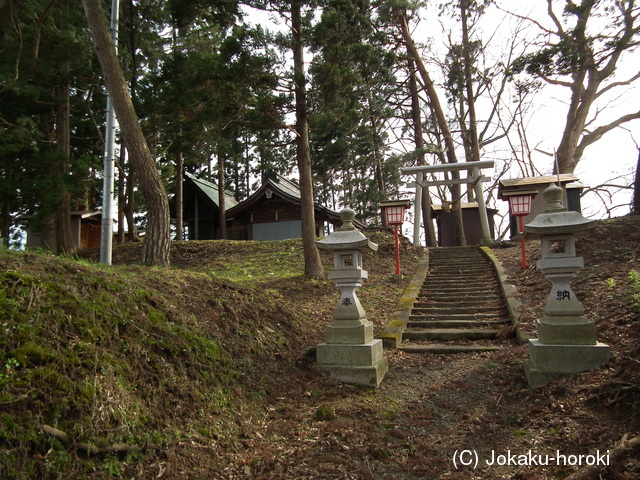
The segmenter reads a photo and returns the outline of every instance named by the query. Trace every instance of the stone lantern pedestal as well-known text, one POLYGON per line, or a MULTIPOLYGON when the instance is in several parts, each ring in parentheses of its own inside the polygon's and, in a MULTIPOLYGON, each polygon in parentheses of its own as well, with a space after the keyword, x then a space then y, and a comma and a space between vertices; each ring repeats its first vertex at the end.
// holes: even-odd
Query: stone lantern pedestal
POLYGON ((543 317, 538 320, 538 339, 530 340, 529 349, 530 358, 525 361, 525 372, 530 388, 540 388, 556 378, 596 368, 600 366, 610 358, 610 347, 596 341, 595 323, 584 316, 584 310, 571 288, 570 282, 576 277, 576 272, 584 266, 583 258, 576 256, 575 241, 576 236, 595 227, 595 221, 586 219, 577 212, 568 212, 561 203, 563 190, 553 184, 543 192, 548 205, 544 214, 539 215, 525 227, 526 238, 539 238, 541 242, 541 258, 537 263, 537 267, 552 284, 551 291, 547 299, 543 317))
POLYGON ((326 239, 316 242, 318 248, 334 252, 334 270, 329 273, 329 278, 334 281, 341 294, 333 315, 333 321, 326 329, 326 342, 318 345, 316 351, 317 361, 315 369, 322 374, 349 384, 377 387, 388 370, 388 360, 384 357, 382 340, 373 338, 373 324, 366 319, 365 312, 356 294, 356 290, 361 287, 362 283, 369 275, 362 268, 362 252, 377 250, 378 246, 370 241, 352 225, 355 212, 347 208, 341 212, 343 226, 331 234, 326 239))

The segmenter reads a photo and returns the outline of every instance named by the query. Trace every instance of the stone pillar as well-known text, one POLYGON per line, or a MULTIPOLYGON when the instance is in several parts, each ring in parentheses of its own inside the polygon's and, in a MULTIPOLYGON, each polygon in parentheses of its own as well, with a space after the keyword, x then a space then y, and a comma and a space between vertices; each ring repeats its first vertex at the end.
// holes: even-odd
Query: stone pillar
POLYGON ((563 190, 553 184, 543 192, 548 205, 544 214, 539 215, 525 227, 525 237, 530 238, 539 238, 541 242, 541 258, 537 263, 537 267, 552 284, 551 291, 547 299, 542 318, 538 320, 538 338, 529 341, 529 358, 524 365, 526 377, 531 388, 540 388, 556 378, 596 368, 606 362, 610 357, 610 347, 596 341, 595 323, 584 316, 584 310, 569 284, 576 276, 576 272, 584 266, 583 258, 576 256, 575 241, 576 235, 587 231, 595 226, 595 221, 586 219, 577 212, 568 212, 562 205, 563 190))
POLYGON ((356 292, 368 275, 362 268, 362 252, 377 250, 378 246, 370 241, 352 225, 355 213, 352 209, 346 209, 341 212, 343 226, 324 239, 316 242, 318 248, 334 252, 334 270, 329 273, 329 278, 334 281, 341 293, 333 315, 333 321, 326 329, 326 342, 317 346, 316 353, 317 357, 316 370, 322 374, 346 383, 377 387, 388 370, 388 362, 383 353, 382 340, 373 338, 373 324, 366 319, 365 312, 357 296, 356 292))

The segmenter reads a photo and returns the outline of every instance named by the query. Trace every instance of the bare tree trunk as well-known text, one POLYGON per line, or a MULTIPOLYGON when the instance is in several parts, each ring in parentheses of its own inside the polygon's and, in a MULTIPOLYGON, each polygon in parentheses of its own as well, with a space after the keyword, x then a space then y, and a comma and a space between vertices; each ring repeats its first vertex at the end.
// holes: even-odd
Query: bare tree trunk
POLYGON ((633 204, 632 205, 631 213, 635 215, 640 215, 640 148, 638 148, 638 158, 636 168, 634 186, 633 204))
POLYGON ((313 279, 324 279, 325 275, 319 252, 316 246, 315 216, 308 129, 307 107, 304 66, 301 15, 301 0, 291 0, 291 12, 293 47, 294 75, 296 111, 297 159, 301 193, 302 238, 305 266, 305 277, 313 279))
MULTIPOLYGON (((412 116, 414 131, 414 139, 416 150, 420 152, 418 159, 419 165, 427 165, 424 150, 424 142, 421 111, 415 65, 415 61, 410 57, 408 60, 411 99, 412 105, 412 116)), ((425 234, 425 244, 428 248, 437 246, 435 230, 432 218, 431 198, 428 187, 422 187, 422 203, 421 205, 423 226, 425 234)))
MULTIPOLYGON (((475 96, 473 90, 472 65, 472 61, 470 49, 470 42, 468 28, 468 21, 466 6, 464 1, 460 2, 461 15, 464 69, 466 94, 467 99, 466 104, 469 114, 469 126, 468 131, 469 137, 470 157, 467 161, 480 161, 480 150, 477 127, 477 117, 475 107, 475 96)), ((472 186, 468 187, 472 190, 472 186)))
MULTIPOLYGON (((427 95, 440 132, 443 138, 445 145, 445 152, 448 163, 457 163, 457 159, 455 153, 455 145, 443 110, 439 100, 438 94, 427 70, 423 63, 411 36, 404 14, 398 12, 397 23, 404 40, 405 45, 410 57, 414 59, 418 70, 422 78, 427 95)), ((450 189, 452 197, 452 213, 454 216, 454 224, 456 241, 458 245, 465 246, 466 242, 460 205, 461 198, 461 190, 460 185, 452 185, 450 189)), ((451 172, 451 176, 454 180, 459 179, 459 172, 451 172)))
MULTIPOLYGON (((0 229, 0 244, 9 247, 10 245, 10 234, 12 221, 11 212, 11 202, 10 198, 4 198, 1 204, 0 229)), ((9 161, 7 167, 3 172, 8 183, 11 184, 13 177, 13 161, 9 161)))
POLYGON ((594 102, 606 92, 619 87, 626 88, 640 78, 640 73, 636 73, 624 81, 612 81, 612 76, 617 70, 617 64, 624 52, 630 51, 637 46, 638 25, 637 4, 633 1, 617 2, 617 8, 611 10, 610 22, 621 25, 618 32, 601 51, 594 50, 591 39, 587 32, 587 24, 593 18, 599 17, 603 11, 593 12, 601 3, 592 0, 580 2, 579 8, 567 0, 567 9, 563 12, 572 14, 575 22, 575 28, 563 28, 549 1, 548 13, 557 28, 553 33, 558 40, 555 45, 545 45, 545 48, 571 45, 572 51, 571 81, 551 78, 543 74, 539 76, 548 83, 570 88, 571 94, 563 135, 557 151, 559 173, 573 173, 587 147, 597 141, 606 133, 629 121, 640 118, 640 110, 623 115, 608 123, 594 127, 596 112, 589 115, 594 102))
POLYGON ((118 219, 117 244, 123 244, 125 240, 125 231, 124 227, 125 223, 126 197, 126 187, 128 184, 128 175, 125 175, 124 168, 124 154, 125 148, 120 148, 119 166, 119 176, 118 181, 119 185, 118 194, 118 219))
POLYGON ((136 180, 135 173, 129 161, 129 167, 126 186, 126 201, 124 205, 124 216, 125 214, 128 229, 127 238, 128 242, 138 241, 139 239, 137 227, 134 216, 136 204, 135 190, 136 180))
POLYGON ((147 205, 149 218, 142 254, 142 264, 149 265, 170 266, 170 220, 168 199, 156 166, 146 142, 131 100, 121 66, 116 55, 113 43, 110 36, 105 15, 100 0, 83 0, 84 10, 108 91, 113 103, 125 144, 129 153, 131 164, 140 181, 140 186, 147 205))
POLYGON ((70 194, 66 185, 66 179, 69 174, 70 152, 70 99, 69 68, 68 63, 63 69, 63 79, 58 88, 58 109, 56 115, 56 140, 58 148, 62 154, 57 166, 56 178, 59 196, 57 209, 55 217, 56 249, 58 254, 72 253, 79 247, 72 237, 71 227, 70 194))
MULTIPOLYGON (((382 161, 376 146, 373 148, 372 155, 374 156, 375 174, 379 195, 380 198, 384 200, 387 196, 386 186, 385 186, 382 161)), ((388 226, 386 216, 385 214, 381 212, 381 224, 385 230, 388 226)), ((377 135, 375 120, 371 115, 371 122, 373 131, 374 139, 377 135)))
POLYGON ((220 239, 227 239, 226 220, 226 216, 225 187, 226 182, 224 168, 225 170, 225 163, 224 154, 220 154, 218 162, 218 192, 219 214, 219 221, 220 239))
POLYGON ((8 248, 10 244, 10 229, 11 225, 10 204, 6 201, 2 203, 2 211, 1 222, 2 226, 0 234, 0 244, 8 248))
MULTIPOLYGON (((379 138, 376 118, 373 111, 370 92, 368 92, 368 99, 367 97, 369 112, 369 118, 371 126, 371 130, 374 141, 372 152, 375 175, 377 185, 380 199, 385 200, 388 194, 384 179, 382 157, 378 149, 379 143, 379 138)), ((380 212, 381 224, 384 229, 388 228, 387 220, 384 212, 380 212)))
POLYGON ((184 179, 183 164, 183 153, 179 152, 177 157, 176 166, 176 190, 175 194, 176 222, 176 240, 179 241, 183 240, 184 236, 183 229, 183 183, 184 179))
MULTIPOLYGON (((469 115, 469 123, 468 128, 464 135, 467 137, 468 149, 468 154, 467 161, 480 161, 480 149, 477 126, 477 117, 475 107, 475 97, 473 89, 472 64, 468 26, 468 18, 465 0, 460 3, 462 31, 462 41, 466 97, 466 105, 469 115)), ((476 201, 474 187, 473 187, 470 183, 467 187, 467 195, 470 202, 476 201)))

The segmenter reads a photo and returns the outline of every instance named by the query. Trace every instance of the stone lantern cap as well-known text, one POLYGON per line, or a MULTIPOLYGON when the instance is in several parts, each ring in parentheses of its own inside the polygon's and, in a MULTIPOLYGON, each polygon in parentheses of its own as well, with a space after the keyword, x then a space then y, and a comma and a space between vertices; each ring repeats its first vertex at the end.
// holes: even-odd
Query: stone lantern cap
POLYGON ((597 220, 588 219, 582 216, 579 212, 573 211, 569 211, 562 205, 563 189, 552 183, 543 193, 544 197, 547 202, 547 207, 544 213, 539 215, 531 222, 525 226, 525 237, 528 239, 538 239, 543 236, 556 235, 585 233, 595 227, 597 220))
POLYGON ((355 215, 355 211, 351 209, 347 208, 340 212, 340 216, 343 223, 341 227, 322 240, 316 241, 317 248, 329 251, 360 250, 361 252, 374 251, 378 250, 378 245, 372 242, 364 235, 354 227, 353 222, 355 215))

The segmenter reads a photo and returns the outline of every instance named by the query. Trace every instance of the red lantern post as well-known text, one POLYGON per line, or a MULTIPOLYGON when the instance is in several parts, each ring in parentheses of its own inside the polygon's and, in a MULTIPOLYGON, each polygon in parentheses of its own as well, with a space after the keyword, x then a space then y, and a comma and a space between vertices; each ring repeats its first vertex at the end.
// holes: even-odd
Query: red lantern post
POLYGON ((405 211, 410 205, 410 200, 398 200, 394 201, 381 202, 380 206, 386 216, 387 224, 394 226, 395 253, 396 257, 396 269, 395 273, 397 277, 401 275, 400 266, 399 241, 399 226, 401 226, 404 220, 405 211))
POLYGON ((509 196, 508 198, 510 206, 511 215, 518 218, 518 228, 520 236, 522 259, 522 268, 526 270, 527 265, 525 249, 523 217, 530 214, 531 210, 531 203, 534 195, 528 194, 518 195, 509 196))

